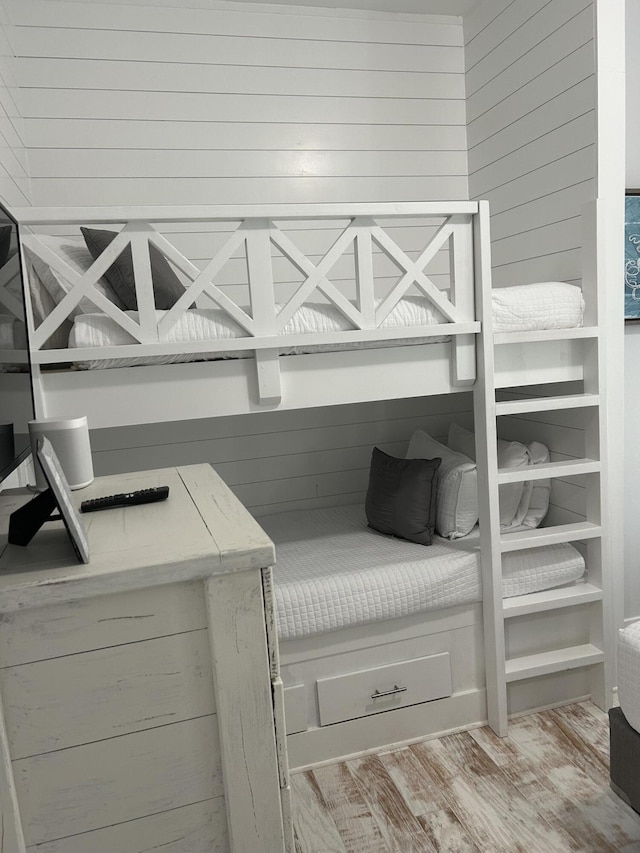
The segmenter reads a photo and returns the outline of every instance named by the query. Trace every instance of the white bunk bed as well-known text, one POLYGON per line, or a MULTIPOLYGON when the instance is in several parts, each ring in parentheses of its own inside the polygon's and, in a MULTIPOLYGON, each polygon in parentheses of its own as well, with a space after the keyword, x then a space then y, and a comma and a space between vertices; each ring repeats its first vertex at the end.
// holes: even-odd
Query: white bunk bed
MULTIPOLYGON (((21 225, 22 253, 30 277, 30 296, 26 299, 37 417, 87 414, 93 428, 473 390, 477 433, 480 537, 460 545, 438 542, 449 564, 461 564, 464 596, 438 596, 398 611, 382 609, 383 617, 328 620, 318 630, 284 631, 281 645, 292 767, 365 749, 489 720, 503 735, 507 719, 504 639, 500 645, 506 610, 516 617, 604 600, 600 553, 588 552, 589 583, 573 583, 583 575, 584 563, 579 555, 568 576, 514 591, 511 605, 503 605, 503 551, 515 553, 514 564, 531 548, 600 536, 592 524, 535 538, 530 532, 511 533, 510 545, 501 546, 497 483, 556 476, 555 463, 539 466, 535 474, 497 473, 495 389, 574 380, 588 384, 582 344, 597 337, 595 326, 583 324, 582 305, 576 315, 575 287, 570 294, 559 282, 551 289, 542 287, 523 315, 524 293, 491 295, 487 205, 484 202, 308 206, 14 211, 21 225), (136 311, 116 305, 102 278, 124 251, 130 249, 136 311), (120 232, 96 259, 80 265, 64 244, 78 245, 80 225, 120 232), (181 281, 180 289, 170 307, 156 308, 158 253, 181 281), (66 282, 56 304, 43 316, 37 290, 51 277, 66 282), (350 689, 383 675, 383 689, 370 688, 370 702, 354 700, 350 689), (205 260, 195 262, 186 247, 195 236, 210 248, 205 260), (395 682, 407 674, 419 685, 416 693, 395 682), (320 317, 320 328, 309 331, 310 318, 320 317)), ((557 613, 555 646, 571 646, 573 626, 557 613)), ((595 406, 592 394, 567 397, 541 407, 595 406)), ((602 665, 604 652, 581 643, 581 658, 590 666, 602 665)), ((535 697, 535 691, 518 703, 529 708, 555 701, 557 691, 535 697)), ((286 552, 286 523, 264 519, 286 552)), ((305 607, 326 604, 311 583, 305 607)), ((572 467, 576 475, 595 471, 593 459, 572 467)), ((539 663, 540 674, 562 671, 564 664, 539 663)), ((598 316, 588 301, 585 318, 593 324, 598 316)), ((504 414, 530 403, 505 402, 504 414)), ((373 548, 378 536, 361 525, 373 548)), ((339 571, 331 581, 340 598, 339 571)), ((537 553, 537 566, 546 566, 544 552, 537 553)), ((277 592, 283 607, 286 583, 277 592)), ((302 547, 315 548, 313 534, 302 547)), ((597 694, 605 704, 608 686, 597 694)))

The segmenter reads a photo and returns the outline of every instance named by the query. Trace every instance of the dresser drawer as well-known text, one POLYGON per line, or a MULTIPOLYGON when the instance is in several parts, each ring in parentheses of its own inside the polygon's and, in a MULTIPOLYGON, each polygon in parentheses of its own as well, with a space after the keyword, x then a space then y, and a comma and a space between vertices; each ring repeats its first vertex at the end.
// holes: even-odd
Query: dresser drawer
POLYGON ((450 696, 452 691, 449 652, 429 656, 320 679, 316 681, 320 724, 326 725, 450 696))

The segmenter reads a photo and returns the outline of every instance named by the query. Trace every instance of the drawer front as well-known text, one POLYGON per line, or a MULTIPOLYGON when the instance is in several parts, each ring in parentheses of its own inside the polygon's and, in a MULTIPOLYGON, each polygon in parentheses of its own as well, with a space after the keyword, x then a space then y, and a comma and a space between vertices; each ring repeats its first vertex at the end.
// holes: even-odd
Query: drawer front
POLYGON ((449 696, 452 692, 449 652, 424 657, 321 679, 316 681, 320 721, 321 726, 382 712, 449 696))

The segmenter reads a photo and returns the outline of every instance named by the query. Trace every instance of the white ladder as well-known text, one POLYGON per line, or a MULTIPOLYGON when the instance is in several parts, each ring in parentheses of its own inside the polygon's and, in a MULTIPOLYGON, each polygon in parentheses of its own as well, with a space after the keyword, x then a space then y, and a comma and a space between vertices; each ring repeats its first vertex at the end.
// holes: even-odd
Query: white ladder
MULTIPOLYGON (((478 381, 474 395, 480 513, 485 656, 489 724, 498 736, 506 736, 508 720, 508 687, 512 682, 588 667, 590 692, 594 702, 606 711, 611 705, 614 682, 613 648, 615 634, 607 548, 609 533, 607 521, 609 484, 607 453, 606 382, 600 381, 604 375, 604 343, 599 336, 598 319, 604 309, 604 276, 599 274, 595 234, 600 221, 596 202, 583 210, 583 292, 586 304, 584 328, 536 332, 492 333, 488 207, 481 207, 474 237, 481 248, 476 276, 483 331, 478 356, 478 381), (579 458, 542 464, 524 469, 498 469, 497 440, 499 418, 529 413, 574 410, 584 411, 584 453, 579 458), (580 522, 543 527, 529 531, 510 534, 500 533, 498 488, 501 484, 548 478, 556 479, 580 475, 586 486, 586 519, 580 522), (571 586, 506 599, 502 598, 502 555, 510 551, 564 542, 580 542, 586 555, 588 581, 571 586), (549 643, 541 653, 509 656, 504 633, 517 631, 520 616, 588 605, 588 641, 567 647, 553 648, 549 643), (553 341, 566 341, 571 378, 582 376, 582 392, 556 395, 549 396, 527 381, 526 366, 528 349, 551 349, 553 341), (507 387, 517 387, 516 399, 496 400, 496 393, 507 387)), ((552 368, 545 383, 553 383, 554 375, 552 368)))

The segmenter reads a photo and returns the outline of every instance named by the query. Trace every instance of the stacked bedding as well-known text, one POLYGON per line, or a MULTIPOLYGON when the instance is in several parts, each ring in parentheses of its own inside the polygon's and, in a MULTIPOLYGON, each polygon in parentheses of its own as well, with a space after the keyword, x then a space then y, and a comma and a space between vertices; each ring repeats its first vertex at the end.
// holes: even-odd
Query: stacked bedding
POLYGON ((638 773, 640 758, 640 622, 636 622, 619 631, 617 647, 618 690, 620 706, 609 709, 610 735, 610 776, 612 789, 629 805, 640 814, 640 777, 638 773))
POLYGON ((584 301, 580 287, 563 282, 552 281, 492 289, 492 310, 494 331, 530 331, 581 327, 583 323, 584 301))
POLYGON ((634 623, 619 631, 617 647, 618 655, 618 684, 620 707, 627 721, 640 734, 640 621, 634 623))
MULTIPOLYGON (((425 611, 482 601, 478 530, 460 540, 450 541, 436 536, 432 545, 428 547, 377 533, 368 527, 364 507, 357 505, 281 513, 261 518, 260 523, 276 545, 275 592, 280 639, 292 639, 366 623, 391 619, 425 611)), ((568 542, 556 545, 507 553, 503 558, 503 596, 511 597, 576 582, 584 573, 584 559, 568 542)))

